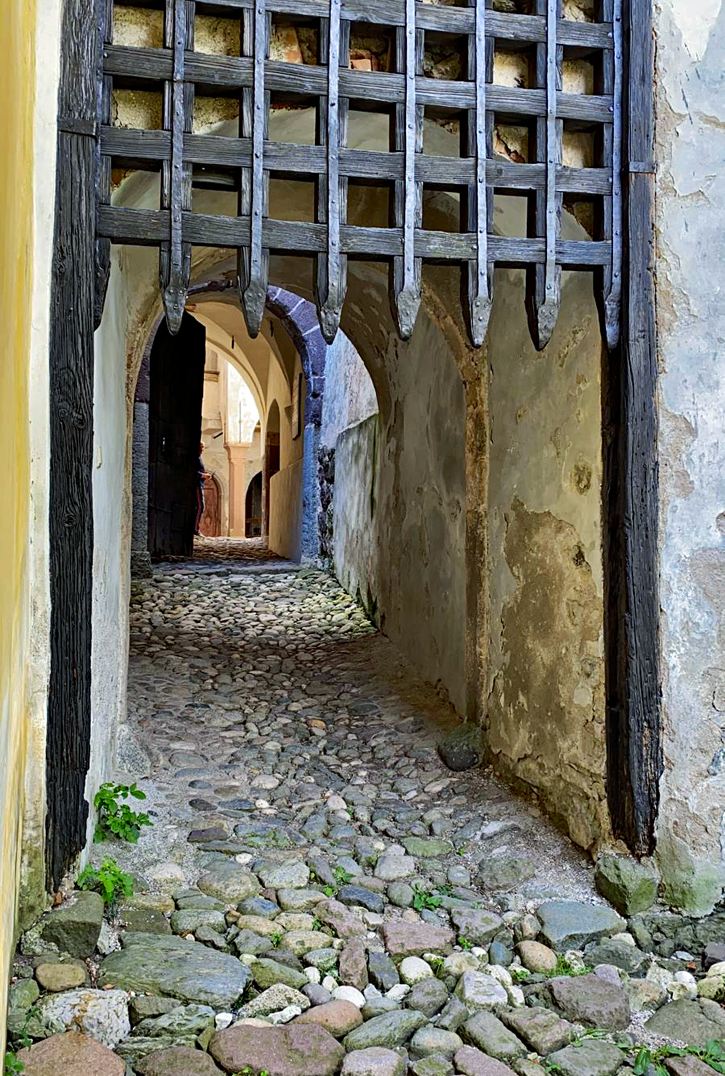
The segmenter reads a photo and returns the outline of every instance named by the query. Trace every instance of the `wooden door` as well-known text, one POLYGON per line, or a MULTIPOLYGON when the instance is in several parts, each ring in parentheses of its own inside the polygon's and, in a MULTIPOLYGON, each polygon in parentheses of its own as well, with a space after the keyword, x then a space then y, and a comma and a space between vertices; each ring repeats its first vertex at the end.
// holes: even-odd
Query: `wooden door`
POLYGON ((204 491, 205 508, 200 525, 200 533, 206 537, 216 537, 221 535, 221 495, 219 485, 215 477, 211 476, 205 480, 204 491))
POLYGON ((198 468, 205 353, 205 328, 185 311, 177 336, 170 335, 164 319, 157 331, 151 351, 150 369, 149 440, 149 502, 148 531, 149 551, 152 556, 192 556, 194 528, 197 509, 198 468))

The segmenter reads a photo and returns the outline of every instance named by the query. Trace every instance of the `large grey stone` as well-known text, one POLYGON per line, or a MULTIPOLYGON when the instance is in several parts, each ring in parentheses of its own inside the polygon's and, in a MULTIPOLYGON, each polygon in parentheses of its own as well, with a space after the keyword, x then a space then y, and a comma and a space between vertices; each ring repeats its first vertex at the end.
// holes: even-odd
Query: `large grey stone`
POLYGON ((551 1067, 555 1066, 565 1076, 613 1076, 623 1063, 624 1055, 618 1047, 609 1042, 591 1039, 584 1039, 575 1046, 571 1045, 549 1055, 548 1062, 551 1067))
POLYGON ((446 1004, 449 997, 447 988, 442 981, 436 978, 431 977, 422 980, 414 985, 405 999, 405 1003, 407 1007, 423 1013, 430 1019, 440 1011, 446 1004))
POLYGON ((616 912, 609 908, 584 902, 565 900, 553 900, 541 904, 536 912, 541 924, 541 938, 557 952, 563 952, 569 949, 581 949, 588 943, 626 930, 626 922, 616 912))
POLYGON ((609 1030, 623 1030, 629 1025, 631 1018, 631 1009, 627 995, 622 986, 601 978, 597 975, 590 974, 583 976, 554 978, 548 985, 548 991, 554 1006, 565 1018, 589 1028, 597 1028, 609 1030))
POLYGON ((438 751, 441 758, 447 767, 455 772, 465 771, 478 765, 481 759, 481 731, 478 724, 471 722, 460 725, 449 733, 438 745, 438 751))
POLYGON ((251 973, 255 983, 260 989, 264 990, 276 984, 281 983, 300 991, 309 981, 304 973, 267 957, 254 961, 251 967, 251 973))
POLYGON ((452 1058, 456 1051, 463 1045, 463 1041, 457 1033, 448 1031, 433 1026, 427 1025, 416 1031, 411 1040, 409 1046, 411 1057, 424 1057, 434 1055, 438 1055, 448 1058, 452 1058))
POLYGON ((148 1037, 165 1037, 195 1035, 199 1035, 214 1025, 214 1011, 210 1006, 192 1004, 178 1007, 169 1013, 147 1018, 138 1023, 134 1029, 133 1034, 148 1037))
POLYGON ((356 1050, 347 1054, 344 1060, 340 1076, 405 1076, 407 1066, 404 1058, 394 1050, 378 1047, 371 1047, 366 1049, 356 1050))
POLYGON ((257 894, 261 890, 257 877, 244 867, 234 861, 220 861, 211 864, 208 870, 198 880, 198 888, 204 893, 230 905, 235 905, 244 900, 257 894))
POLYGON ((502 1061, 510 1062, 526 1053, 526 1048, 517 1036, 511 1031, 495 1016, 489 1012, 479 1012, 463 1025, 462 1033, 465 1041, 477 1047, 490 1056, 502 1061))
POLYGON ((458 935, 466 939, 472 945, 483 946, 487 945, 503 926, 502 918, 494 913, 483 909, 467 908, 454 908, 451 912, 451 919, 457 931, 458 935))
POLYGON ((404 1045, 418 1029, 427 1023, 426 1015, 412 1010, 397 1010, 374 1017, 350 1033, 343 1042, 348 1051, 365 1049, 372 1046, 380 1046, 390 1048, 404 1045))
POLYGON ((571 1023, 558 1017, 556 1013, 543 1007, 522 1007, 502 1014, 502 1021, 519 1036, 528 1047, 543 1056, 561 1048, 570 1042, 575 1029, 571 1023))
POLYGON ((478 971, 469 971, 462 975, 456 987, 455 994, 471 1013, 482 1010, 492 1010, 507 1006, 508 1002, 508 996, 503 986, 493 977, 478 971))
POLYGON ((209 1053, 227 1073, 240 1073, 247 1069, 256 1074, 264 1071, 270 1076, 334 1076, 339 1070, 344 1054, 343 1048, 332 1035, 319 1025, 295 1023, 286 1027, 266 1028, 241 1024, 216 1032, 209 1042, 209 1053))
POLYGON ((209 1055, 201 1050, 189 1047, 170 1047, 153 1052, 148 1055, 136 1065, 137 1076, 221 1076, 221 1071, 209 1055))
POLYGON ((219 1009, 226 1009, 237 1003, 250 977, 250 970, 236 958, 199 944, 176 937, 141 933, 128 935, 123 939, 124 949, 109 956, 102 963, 99 972, 99 986, 112 984, 126 989, 170 996, 183 1001, 207 1004, 219 1009))
POLYGON ((370 980, 376 988, 385 992, 401 981, 394 963, 388 954, 372 950, 368 955, 368 972, 370 980))
POLYGON ((185 909, 174 912, 170 919, 170 924, 174 933, 178 935, 193 933, 202 926, 208 926, 219 933, 224 933, 227 926, 223 912, 212 909, 185 909))
POLYGON ((682 1000, 673 1001, 659 1009, 645 1024, 646 1029, 653 1034, 659 1035, 695 1046, 704 1046, 708 1041, 725 1039, 725 1011, 715 1002, 703 998, 696 1001, 682 1000))
POLYGON ((67 902, 52 911, 42 924, 42 941, 56 945, 58 949, 75 957, 86 958, 92 955, 96 947, 103 922, 104 904, 100 894, 93 892, 74 892, 67 902))
POLYGON ((505 890, 512 890, 535 876, 537 869, 537 862, 533 857, 517 855, 513 856, 501 856, 484 858, 479 867, 477 874, 477 879, 482 888, 486 891, 505 890))
POLYGON ((600 893, 608 900, 625 916, 631 916, 645 911, 653 905, 657 896, 657 879, 653 871, 633 859, 612 855, 602 855, 597 862, 595 872, 595 882, 600 893))
POLYGON ((455 1053, 454 1062, 457 1071, 465 1076, 514 1076, 513 1070, 505 1064, 488 1056, 473 1046, 464 1046, 455 1053))
POLYGON ((275 889, 304 889, 308 884, 310 877, 310 869, 301 861, 293 860, 279 863, 267 862, 262 864, 258 872, 260 880, 266 888, 275 889))

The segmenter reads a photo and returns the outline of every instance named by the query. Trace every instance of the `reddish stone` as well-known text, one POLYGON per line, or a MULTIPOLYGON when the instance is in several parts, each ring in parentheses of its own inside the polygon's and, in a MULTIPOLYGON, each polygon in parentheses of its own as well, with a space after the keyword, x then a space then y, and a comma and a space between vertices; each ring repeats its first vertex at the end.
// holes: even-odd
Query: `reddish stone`
POLYGON ((126 1066, 122 1059, 100 1043, 76 1031, 71 1031, 55 1035, 28 1048, 22 1049, 18 1054, 18 1060, 24 1064, 23 1076, 89 1076, 125 1076, 126 1066))
POLYGON ((337 1038, 343 1037, 360 1025, 363 1021, 360 1010, 350 1002, 343 1000, 334 1000, 325 1004, 312 1007, 296 1019, 295 1024, 315 1024, 324 1028, 337 1038))
POLYGON ((466 1076, 514 1076, 513 1070, 501 1062, 485 1054, 476 1048, 468 1046, 463 1046, 455 1053, 454 1060, 456 1070, 466 1076))
POLYGON ((322 1027, 311 1024, 306 1025, 296 1022, 289 1026, 278 1028, 241 1024, 216 1032, 209 1042, 209 1053, 227 1073, 239 1073, 248 1068, 252 1073, 265 1072, 270 1076, 334 1076, 339 1070, 345 1051, 332 1035, 322 1027))

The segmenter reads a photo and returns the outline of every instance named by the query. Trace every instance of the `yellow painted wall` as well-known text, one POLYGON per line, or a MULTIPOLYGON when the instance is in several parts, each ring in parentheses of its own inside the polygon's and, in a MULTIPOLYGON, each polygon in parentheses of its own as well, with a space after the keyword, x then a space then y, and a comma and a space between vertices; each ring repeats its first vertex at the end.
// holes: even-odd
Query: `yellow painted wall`
POLYGON ((0 25, 0 99, 3 103, 3 122, 0 126, 0 315, 4 339, 0 364, 0 398, 4 412, 0 428, 0 503, 2 510, 0 537, 0 1043, 4 1042, 7 974, 13 948, 19 869, 25 769, 29 738, 26 679, 29 651, 30 574, 29 565, 30 509, 29 351, 32 309, 34 216, 33 127, 35 104, 35 0, 4 0, 0 25))

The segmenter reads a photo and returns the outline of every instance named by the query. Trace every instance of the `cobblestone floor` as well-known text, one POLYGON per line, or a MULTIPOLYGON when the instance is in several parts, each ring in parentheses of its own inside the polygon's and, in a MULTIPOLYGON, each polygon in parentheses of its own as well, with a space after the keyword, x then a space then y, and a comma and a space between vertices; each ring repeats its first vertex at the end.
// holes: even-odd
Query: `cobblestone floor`
MULTIPOLYGON (((716 999, 725 964, 698 984, 690 970, 701 955, 678 951, 645 916, 624 919, 594 892, 592 865, 528 803, 515 797, 482 767, 456 774, 445 767, 435 748, 458 719, 329 575, 270 557, 258 541, 202 540, 193 562, 166 562, 132 588, 127 724, 121 739, 119 779, 139 782, 153 823, 135 845, 107 841, 93 848, 94 864, 110 856, 135 879, 135 894, 104 913, 96 894, 73 892, 24 939, 11 990, 11 1034, 16 1044, 38 1041, 20 1055, 28 1073, 111 1076, 407 1076, 611 1076, 631 1070, 636 1043, 658 1044, 664 1035, 699 1044, 725 1035, 725 1014, 716 999)), ((689 1060, 674 1076, 712 1076, 689 1060)))

